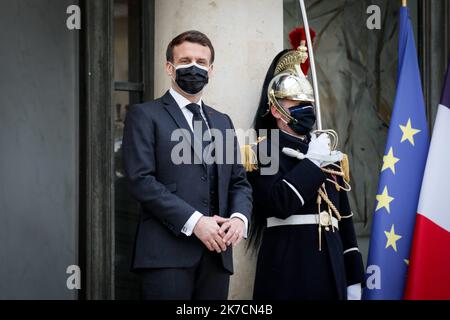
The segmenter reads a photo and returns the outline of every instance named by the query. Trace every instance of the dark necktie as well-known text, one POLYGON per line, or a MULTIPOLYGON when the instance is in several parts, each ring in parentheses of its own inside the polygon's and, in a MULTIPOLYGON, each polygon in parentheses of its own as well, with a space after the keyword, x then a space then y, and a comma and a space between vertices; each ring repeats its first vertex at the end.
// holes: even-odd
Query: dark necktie
POLYGON ((211 142, 211 137, 208 128, 208 126, 205 120, 201 114, 200 107, 198 104, 192 103, 188 105, 187 104, 186 108, 193 113, 192 124, 193 129, 195 137, 201 141, 204 148, 211 142), (199 131, 194 129, 200 125, 201 122, 201 131, 202 137, 198 136, 199 131))
POLYGON ((201 141, 202 149, 202 162, 206 164, 207 175, 209 176, 208 180, 209 184, 210 199, 209 210, 207 211, 207 215, 212 216, 218 214, 219 207, 218 190, 218 170, 215 157, 215 150, 213 142, 212 143, 211 133, 204 117, 202 116, 200 106, 193 103, 186 106, 187 109, 193 113, 192 125, 195 139, 201 141), (201 132, 197 127, 201 124, 202 128, 201 132), (202 137, 198 137, 201 133, 202 137))

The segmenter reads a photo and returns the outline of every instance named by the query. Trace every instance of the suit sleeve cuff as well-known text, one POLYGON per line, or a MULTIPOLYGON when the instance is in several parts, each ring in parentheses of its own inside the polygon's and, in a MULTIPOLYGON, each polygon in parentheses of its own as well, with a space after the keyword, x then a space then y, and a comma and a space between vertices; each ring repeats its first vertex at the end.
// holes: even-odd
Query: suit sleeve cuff
POLYGON ((241 219, 244 223, 244 238, 247 239, 248 233, 248 220, 246 216, 240 213, 234 213, 230 216, 230 220, 232 218, 237 218, 241 219))
POLYGON ((191 236, 196 225, 199 220, 203 215, 200 212, 196 211, 195 211, 187 221, 183 227, 181 231, 181 232, 187 236, 191 236))

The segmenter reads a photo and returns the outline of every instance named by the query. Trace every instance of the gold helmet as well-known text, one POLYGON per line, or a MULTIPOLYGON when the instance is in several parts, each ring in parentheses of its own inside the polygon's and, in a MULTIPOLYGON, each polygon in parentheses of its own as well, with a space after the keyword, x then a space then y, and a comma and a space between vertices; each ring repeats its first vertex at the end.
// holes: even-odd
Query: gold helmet
MULTIPOLYGON (((274 76, 268 87, 268 99, 270 104, 275 106, 277 110, 289 119, 293 119, 287 111, 280 105, 279 100, 287 99, 302 102, 315 103, 313 87, 304 75, 308 73, 309 65, 306 41, 306 35, 303 28, 297 28, 289 34, 291 43, 294 49, 287 52, 281 56, 275 68, 274 76)), ((311 37, 314 38, 315 34, 311 29, 311 37)))

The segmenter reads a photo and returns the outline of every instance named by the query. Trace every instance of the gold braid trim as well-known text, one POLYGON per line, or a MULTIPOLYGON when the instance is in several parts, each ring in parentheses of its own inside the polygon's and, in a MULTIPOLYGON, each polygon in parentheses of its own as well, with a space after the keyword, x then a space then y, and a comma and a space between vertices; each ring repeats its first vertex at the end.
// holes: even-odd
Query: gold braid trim
POLYGON ((336 216, 339 222, 341 219, 341 215, 335 206, 328 197, 322 189, 320 188, 318 192, 319 192, 319 195, 331 209, 336 216))
MULTIPOLYGON (((330 169, 325 168, 321 168, 323 172, 327 173, 332 174, 343 177, 346 181, 348 184, 350 181, 350 177, 349 160, 347 155, 345 154, 343 154, 343 158, 340 163, 341 164, 340 166, 340 171, 338 171, 330 169)), ((339 167, 339 166, 335 165, 338 167, 339 167)))
POLYGON ((345 173, 341 171, 337 171, 329 169, 323 168, 321 168, 322 171, 326 173, 339 176, 344 177, 345 175, 345 173))
POLYGON ((344 182, 345 186, 340 186, 337 182, 330 180, 332 179, 326 179, 331 183, 333 183, 336 187, 338 191, 342 189, 343 190, 348 192, 351 191, 350 178, 349 162, 347 154, 343 154, 343 158, 340 163, 340 165, 335 164, 331 164, 333 165, 339 169, 339 171, 330 169, 328 168, 320 168, 323 172, 328 174, 342 177, 344 182))

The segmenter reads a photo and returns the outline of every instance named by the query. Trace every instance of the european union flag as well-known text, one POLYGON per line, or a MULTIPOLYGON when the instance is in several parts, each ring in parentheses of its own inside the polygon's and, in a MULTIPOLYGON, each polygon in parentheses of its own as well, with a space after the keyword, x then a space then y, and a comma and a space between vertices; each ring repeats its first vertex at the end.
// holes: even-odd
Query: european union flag
POLYGON ((397 90, 379 182, 378 192, 376 198, 367 268, 367 286, 364 293, 364 299, 402 299, 405 285, 409 261, 410 248, 413 235, 416 213, 423 176, 429 145, 429 137, 426 119, 425 108, 413 31, 407 7, 401 7, 400 12, 400 22, 397 90))

